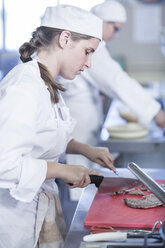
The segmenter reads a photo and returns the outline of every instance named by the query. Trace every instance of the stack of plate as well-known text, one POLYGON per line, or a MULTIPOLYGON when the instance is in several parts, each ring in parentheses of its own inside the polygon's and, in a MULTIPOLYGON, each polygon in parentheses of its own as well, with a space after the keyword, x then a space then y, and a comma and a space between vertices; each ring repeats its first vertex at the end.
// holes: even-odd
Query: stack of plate
POLYGON ((127 139, 133 139, 142 138, 146 136, 148 132, 148 129, 144 126, 137 123, 130 123, 132 122, 122 125, 118 125, 110 127, 107 128, 107 129, 110 134, 110 138, 127 139))

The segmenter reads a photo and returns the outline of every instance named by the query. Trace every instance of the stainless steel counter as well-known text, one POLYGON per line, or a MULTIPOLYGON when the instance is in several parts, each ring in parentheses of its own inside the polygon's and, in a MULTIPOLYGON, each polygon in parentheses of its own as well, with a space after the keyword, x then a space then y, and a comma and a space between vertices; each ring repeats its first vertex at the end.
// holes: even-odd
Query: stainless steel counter
MULTIPOLYGON (((92 248, 90 247, 97 248, 104 248, 108 247, 108 244, 111 245, 115 246, 116 242, 114 243, 106 243, 102 242, 89 244, 89 243, 82 242, 83 238, 83 236, 89 233, 89 229, 88 231, 84 226, 84 221, 90 207, 92 203, 94 197, 97 191, 96 187, 93 185, 88 185, 84 190, 81 197, 79 202, 68 233, 65 243, 64 248, 92 248)), ((165 169, 144 169, 145 172, 153 178, 156 179, 165 179, 165 169)), ((134 177, 133 175, 128 169, 120 168, 119 171, 120 176, 127 177, 134 177)), ((114 177, 114 173, 110 171, 107 169, 102 169, 101 172, 104 176, 109 176, 114 177)), ((131 247, 136 247, 137 241, 135 238, 132 242, 135 244, 131 247)), ((154 246, 152 247, 162 247, 162 242, 160 246, 160 244, 154 244, 154 246)), ((126 242, 123 243, 127 245, 124 247, 129 247, 130 244, 126 242)))
POLYGON ((99 144, 102 146, 104 146, 108 147, 111 152, 133 153, 140 153, 151 152, 149 153, 156 152, 160 152, 164 153, 165 149, 165 138, 163 137, 156 140, 148 137, 147 138, 134 140, 128 140, 114 139, 110 139, 103 141, 104 140, 100 140, 99 144))

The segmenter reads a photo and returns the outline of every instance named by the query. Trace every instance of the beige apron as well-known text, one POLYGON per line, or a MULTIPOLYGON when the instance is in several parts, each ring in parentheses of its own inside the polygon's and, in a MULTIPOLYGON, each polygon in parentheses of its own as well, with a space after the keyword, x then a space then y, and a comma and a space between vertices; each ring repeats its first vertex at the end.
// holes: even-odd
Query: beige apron
POLYGON ((56 193, 43 192, 39 194, 39 198, 37 214, 36 226, 35 235, 35 243, 34 247, 37 248, 62 248, 63 246, 63 241, 65 237, 65 224, 59 199, 56 193))
MULTIPOLYGON (((64 243, 65 233, 65 224, 63 216, 62 211, 61 205, 57 193, 44 191, 39 194, 39 198, 37 214, 36 220, 35 241, 34 248, 62 248, 64 243)), ((65 151, 68 140, 71 133, 76 123, 70 117, 69 111, 60 95, 60 102, 54 107, 55 115, 57 119, 57 128, 56 141, 58 141, 58 147, 56 147, 56 154, 59 154, 59 156, 65 151)), ((51 157, 51 150, 49 154, 51 157)))

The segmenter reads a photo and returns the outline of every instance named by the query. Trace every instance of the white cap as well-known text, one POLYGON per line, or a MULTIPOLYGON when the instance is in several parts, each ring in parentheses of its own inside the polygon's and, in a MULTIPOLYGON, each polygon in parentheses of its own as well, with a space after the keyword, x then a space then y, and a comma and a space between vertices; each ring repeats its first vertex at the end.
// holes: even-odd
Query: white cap
POLYGON ((126 22, 127 17, 126 15, 126 11, 122 4, 114 0, 107 0, 102 3, 95 6, 91 9, 91 12, 100 18, 105 21, 114 22, 126 22))
POLYGON ((60 29, 67 30, 78 33, 87 35, 98 38, 101 40, 102 38, 102 20, 90 12, 84 10, 74 6, 64 5, 59 5, 55 7, 47 7, 44 15, 41 22, 40 26, 44 26, 49 27, 60 29))

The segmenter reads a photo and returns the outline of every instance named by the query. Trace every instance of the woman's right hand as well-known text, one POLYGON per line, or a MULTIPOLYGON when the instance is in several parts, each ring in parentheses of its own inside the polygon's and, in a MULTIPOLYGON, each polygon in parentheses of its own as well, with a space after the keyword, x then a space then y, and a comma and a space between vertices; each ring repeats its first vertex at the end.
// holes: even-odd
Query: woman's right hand
POLYGON ((90 174, 94 175, 98 175, 100 176, 101 174, 95 171, 89 169, 85 167, 76 165, 72 165, 64 164, 65 165, 61 165, 61 170, 59 178, 60 177, 66 183, 67 183, 70 188, 74 188, 78 187, 82 188, 87 186, 87 185, 91 183, 90 177, 89 176, 90 174))
POLYGON ((156 118, 154 118, 157 125, 162 128, 165 128, 165 112, 161 109, 160 109, 156 116, 154 117, 156 118))

